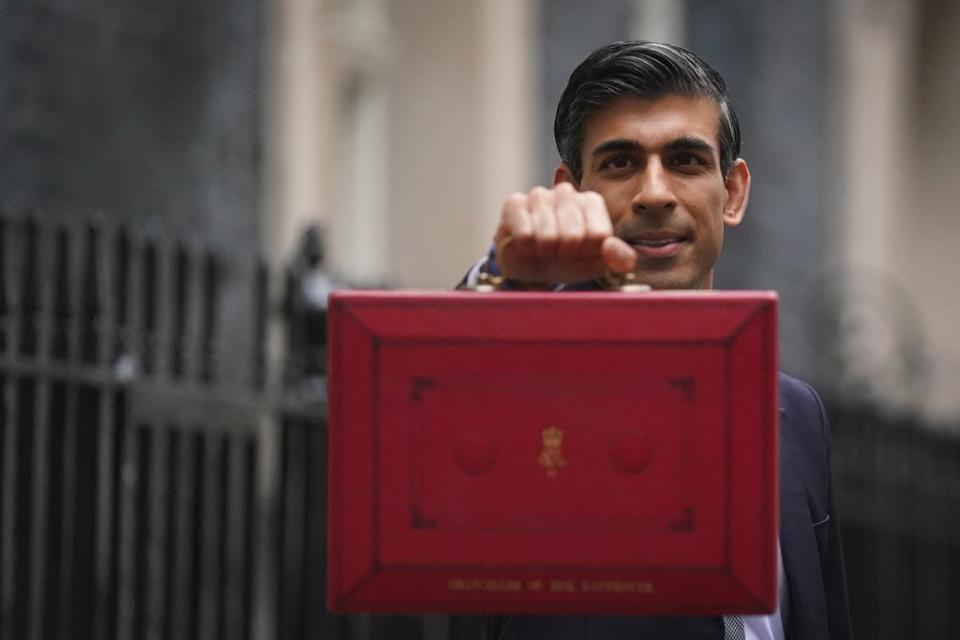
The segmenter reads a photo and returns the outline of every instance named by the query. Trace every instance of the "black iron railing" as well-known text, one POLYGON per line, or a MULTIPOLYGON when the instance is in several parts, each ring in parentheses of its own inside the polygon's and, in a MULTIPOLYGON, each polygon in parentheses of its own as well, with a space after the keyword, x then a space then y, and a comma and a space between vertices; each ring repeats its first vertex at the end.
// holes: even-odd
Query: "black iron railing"
MULTIPOLYGON (((142 229, 108 225, 92 216, 59 216, 44 212, 4 211, 0 213, 0 638, 25 638, 243 638, 470 639, 483 637, 480 618, 449 616, 336 616, 325 610, 326 448, 324 386, 317 345, 289 345, 290 359, 268 372, 270 323, 288 329, 297 322, 295 306, 269 301, 270 282, 289 280, 262 267, 249 274, 210 248, 142 229), (253 334, 242 347, 225 343, 223 327, 243 314, 253 334), (226 308, 228 287, 248 287, 249 309, 226 308)), ((937 429, 912 419, 884 417, 874 409, 827 400, 833 408, 834 463, 856 632, 866 638, 951 638, 951 606, 960 599, 960 445, 946 424, 937 429)))
POLYGON ((250 638, 255 610, 256 538, 262 504, 257 498, 260 405, 256 386, 239 389, 220 383, 217 329, 223 313, 218 304, 223 259, 211 252, 63 217, 10 211, 0 218, 0 556, 0 586, 3 638, 250 638))

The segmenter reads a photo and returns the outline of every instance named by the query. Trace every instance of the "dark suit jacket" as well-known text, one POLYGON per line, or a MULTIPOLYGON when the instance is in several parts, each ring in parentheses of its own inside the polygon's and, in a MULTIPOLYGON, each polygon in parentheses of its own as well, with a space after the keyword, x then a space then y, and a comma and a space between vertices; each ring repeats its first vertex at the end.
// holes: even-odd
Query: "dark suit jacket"
MULTIPOLYGON (((821 400, 814 390, 802 381, 780 374, 780 543, 789 596, 785 633, 787 640, 845 640, 852 637, 845 572, 831 475, 829 426, 821 400)), ((491 640, 637 640, 646 638, 693 639, 724 638, 720 618, 658 618, 595 616, 515 616, 487 615, 487 637, 491 640)), ((563 284, 560 291, 588 291, 600 288, 594 281, 563 284)), ((487 267, 493 275, 499 274, 491 248, 487 267)))
MULTIPOLYGON (((851 637, 845 573, 831 477, 829 428, 820 398, 808 384, 780 374, 780 543, 789 593, 788 614, 785 631, 788 640, 842 640, 851 637)), ((609 640, 653 638, 686 639, 723 638, 722 624, 719 618, 668 618, 557 616, 489 616, 487 620, 487 638, 509 640, 587 640, 598 639, 609 640)))

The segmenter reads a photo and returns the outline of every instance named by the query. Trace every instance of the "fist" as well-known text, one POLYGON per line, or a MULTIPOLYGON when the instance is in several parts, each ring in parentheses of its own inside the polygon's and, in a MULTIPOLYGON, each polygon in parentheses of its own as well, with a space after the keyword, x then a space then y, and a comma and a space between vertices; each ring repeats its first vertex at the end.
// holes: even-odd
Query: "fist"
POLYGON ((537 187, 525 194, 517 193, 510 196, 504 204, 494 238, 497 263, 503 276, 512 280, 532 284, 548 284, 591 279, 602 275, 607 271, 624 274, 633 270, 638 255, 628 244, 613 235, 613 227, 603 198, 595 192, 579 192, 570 183, 562 182, 551 189, 537 187))

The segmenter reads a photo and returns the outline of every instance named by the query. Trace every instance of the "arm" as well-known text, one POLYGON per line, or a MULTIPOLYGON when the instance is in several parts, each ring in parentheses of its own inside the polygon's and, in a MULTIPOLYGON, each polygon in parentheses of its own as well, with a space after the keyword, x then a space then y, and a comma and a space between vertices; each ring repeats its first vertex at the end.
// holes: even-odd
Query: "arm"
POLYGON ((832 476, 830 428, 825 409, 819 395, 810 389, 817 403, 820 415, 820 422, 825 450, 828 496, 828 511, 830 519, 825 526, 827 527, 825 541, 821 550, 823 582, 827 608, 828 626, 831 639, 846 639, 852 637, 852 631, 849 608, 847 585, 838 517, 832 476))

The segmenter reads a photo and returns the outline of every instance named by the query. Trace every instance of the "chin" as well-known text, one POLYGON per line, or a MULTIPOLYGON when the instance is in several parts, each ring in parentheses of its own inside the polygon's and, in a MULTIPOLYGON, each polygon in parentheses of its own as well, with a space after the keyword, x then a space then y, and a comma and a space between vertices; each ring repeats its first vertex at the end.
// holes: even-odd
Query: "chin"
POLYGON ((641 282, 648 285, 655 290, 692 290, 707 289, 711 287, 707 286, 703 286, 703 279, 672 272, 660 272, 658 273, 642 272, 636 274, 637 279, 641 282))

